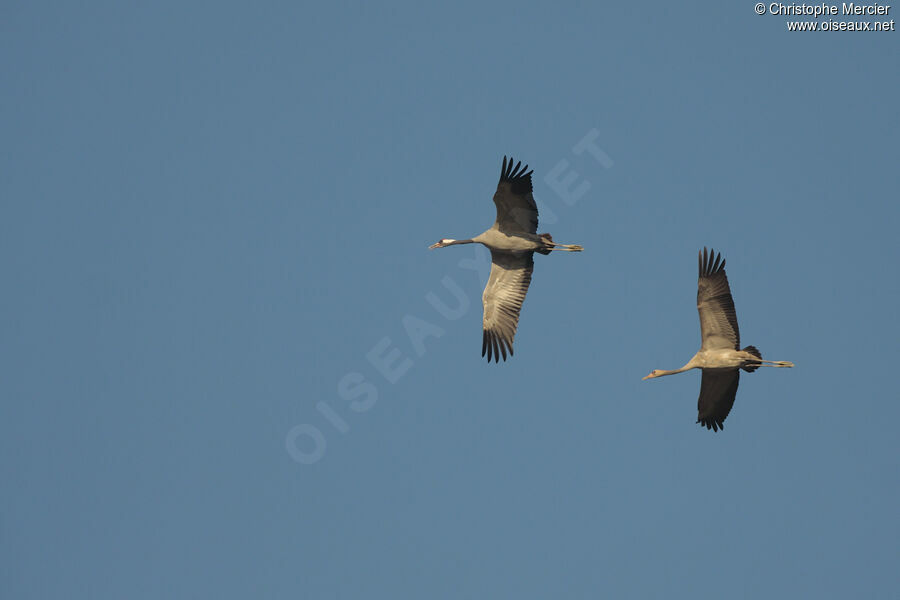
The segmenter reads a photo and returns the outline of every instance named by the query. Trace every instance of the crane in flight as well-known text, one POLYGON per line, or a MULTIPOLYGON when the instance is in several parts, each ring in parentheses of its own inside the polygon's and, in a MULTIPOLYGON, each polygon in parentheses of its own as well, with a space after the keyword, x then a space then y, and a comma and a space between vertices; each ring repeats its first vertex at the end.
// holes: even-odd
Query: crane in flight
POLYGON ((462 240, 443 238, 428 248, 433 249, 460 244, 479 243, 490 249, 492 262, 490 276, 483 293, 483 332, 482 355, 495 362, 513 355, 513 343, 521 308, 532 278, 534 251, 547 256, 553 250, 575 252, 584 250, 581 246, 554 243, 549 233, 537 234, 538 212, 532 192, 531 171, 519 161, 513 166, 514 159, 504 157, 498 186, 493 198, 497 214, 493 227, 473 238, 462 240))
POLYGON ((792 362, 763 360, 760 352, 754 345, 740 349, 740 336, 734 304, 725 270, 725 260, 713 250, 699 252, 699 273, 697 303, 700 321, 702 342, 700 351, 682 368, 673 370, 652 370, 643 380, 680 373, 697 368, 702 369, 701 388, 698 403, 698 423, 715 431, 725 428, 723 424, 734 403, 741 369, 752 373, 760 367, 794 367, 792 362))

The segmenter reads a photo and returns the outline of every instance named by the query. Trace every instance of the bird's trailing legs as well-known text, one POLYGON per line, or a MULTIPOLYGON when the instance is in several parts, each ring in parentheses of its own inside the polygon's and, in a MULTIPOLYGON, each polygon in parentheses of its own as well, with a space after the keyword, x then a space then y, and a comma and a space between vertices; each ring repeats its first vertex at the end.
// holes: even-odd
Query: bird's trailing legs
POLYGON ((576 252, 583 251, 583 247, 579 245, 572 245, 560 244, 552 242, 546 242, 545 240, 545 244, 552 246, 548 249, 552 251, 557 250, 576 252))
POLYGON ((769 361, 759 359, 758 364, 754 361, 754 366, 765 367, 782 367, 786 368, 795 367, 794 363, 787 361, 769 361))
POLYGON ((539 236, 544 246, 540 251, 541 253, 545 254, 553 250, 561 250, 573 252, 583 251, 583 247, 579 245, 571 245, 554 243, 551 234, 547 233, 539 234, 539 236))

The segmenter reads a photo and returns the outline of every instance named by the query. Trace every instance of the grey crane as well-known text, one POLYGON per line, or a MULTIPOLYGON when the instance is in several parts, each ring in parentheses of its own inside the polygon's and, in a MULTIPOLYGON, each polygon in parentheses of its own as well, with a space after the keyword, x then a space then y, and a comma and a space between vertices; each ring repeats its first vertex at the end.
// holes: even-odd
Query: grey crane
POLYGON ((483 295, 483 332, 482 355, 495 362, 513 355, 513 343, 521 308, 532 278, 534 252, 546 255, 555 250, 575 252, 584 250, 581 246, 554 243, 550 234, 537 234, 538 212, 532 192, 531 171, 519 161, 513 166, 514 159, 504 157, 498 186, 493 198, 497 213, 496 220, 491 228, 474 238, 463 240, 444 238, 429 247, 431 249, 460 244, 479 243, 491 250, 492 268, 483 295))
POLYGON ((760 367, 794 367, 792 362, 763 360, 760 351, 753 345, 740 349, 740 336, 734 304, 725 270, 725 260, 713 250, 699 252, 699 273, 697 303, 700 321, 702 342, 700 351, 682 368, 673 370, 653 370, 643 380, 680 373, 697 368, 702 369, 701 388, 698 403, 698 423, 715 431, 724 428, 724 422, 734 404, 741 369, 752 373, 760 367))

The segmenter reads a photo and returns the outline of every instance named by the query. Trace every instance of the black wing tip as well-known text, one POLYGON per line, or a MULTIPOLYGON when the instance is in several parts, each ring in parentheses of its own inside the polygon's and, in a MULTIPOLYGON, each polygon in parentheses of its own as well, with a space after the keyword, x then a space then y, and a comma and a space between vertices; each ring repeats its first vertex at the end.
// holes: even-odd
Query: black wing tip
POLYGON ((492 360, 499 364, 501 356, 504 362, 507 360, 507 352, 510 357, 513 356, 513 349, 511 341, 504 338, 489 330, 483 330, 482 358, 486 355, 489 364, 492 360))
POLYGON ((519 193, 532 192, 533 190, 531 177, 534 171, 529 169, 527 164, 523 167, 521 161, 514 165, 515 159, 511 157, 504 156, 502 165, 500 181, 512 183, 513 191, 519 193))
POLYGON ((719 420, 715 419, 703 418, 698 418, 696 423, 701 425, 701 428, 705 426, 708 430, 712 429, 714 432, 718 432, 720 430, 724 430, 724 419, 719 420))
POLYGON ((724 258, 711 247, 708 251, 705 246, 703 250, 698 252, 699 264, 699 276, 704 277, 714 275, 720 272, 724 272, 725 262, 724 258))

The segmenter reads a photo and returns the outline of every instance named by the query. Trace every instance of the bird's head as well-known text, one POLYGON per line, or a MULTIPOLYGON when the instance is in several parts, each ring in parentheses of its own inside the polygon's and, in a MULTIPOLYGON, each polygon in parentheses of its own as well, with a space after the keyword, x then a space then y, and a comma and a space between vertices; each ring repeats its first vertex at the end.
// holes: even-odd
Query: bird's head
POLYGON ((660 376, 661 372, 660 370, 652 370, 648 375, 642 378, 642 380, 645 380, 653 378, 660 376))
POLYGON ((441 248, 451 244, 457 240, 447 238, 443 238, 437 242, 429 247, 429 249, 441 248))

